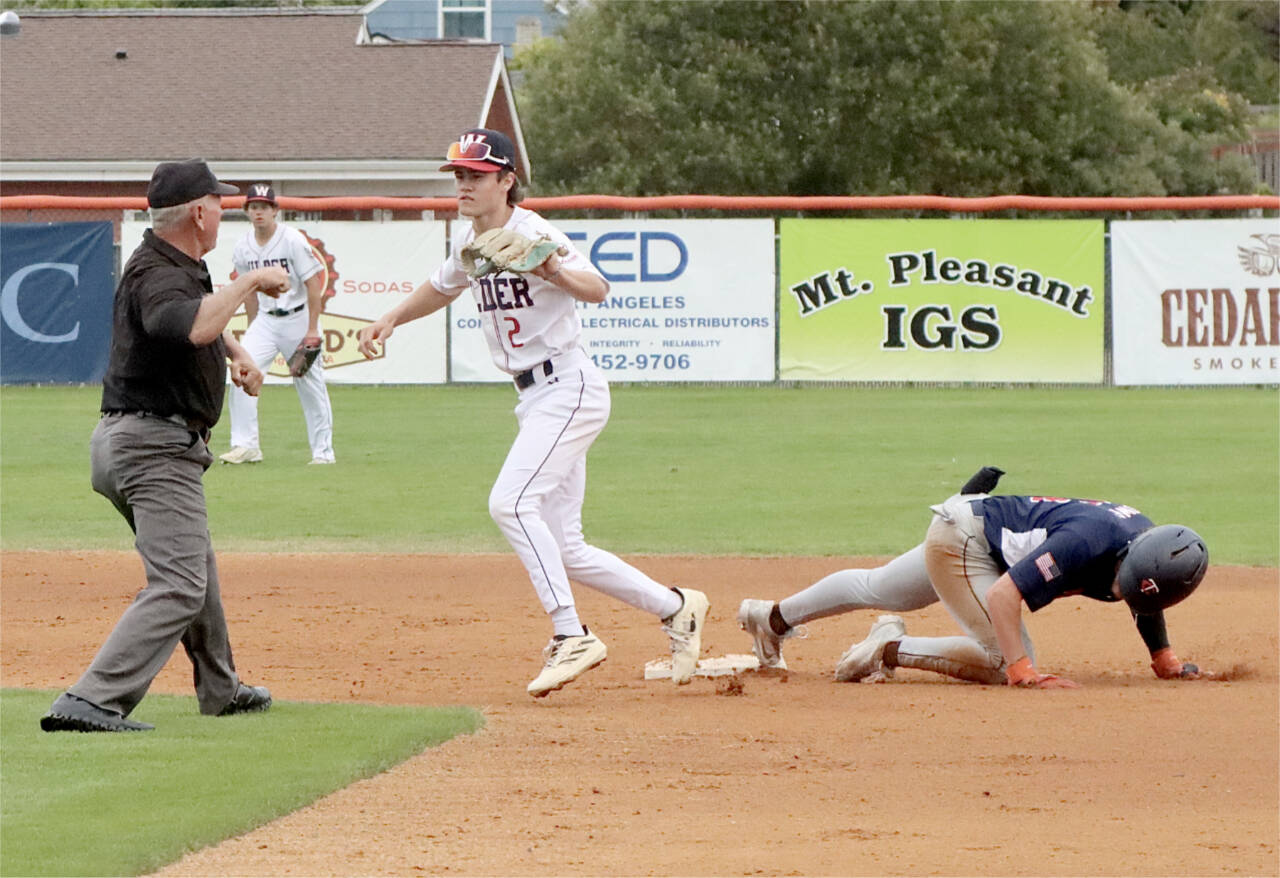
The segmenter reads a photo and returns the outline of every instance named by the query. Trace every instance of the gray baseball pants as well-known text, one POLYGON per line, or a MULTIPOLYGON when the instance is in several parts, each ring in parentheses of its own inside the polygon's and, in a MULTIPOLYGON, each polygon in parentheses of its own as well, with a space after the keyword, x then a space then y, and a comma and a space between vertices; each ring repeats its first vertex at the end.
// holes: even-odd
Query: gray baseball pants
MULTIPOLYGON (((778 603, 784 619, 793 625, 848 612, 866 609, 899 612, 921 609, 941 600, 966 634, 942 637, 902 636, 896 656, 900 666, 932 671, 960 679, 992 684, 1004 683, 1004 663, 986 614, 985 594, 1001 573, 992 560, 980 520, 974 517, 969 501, 981 495, 956 495, 932 509, 934 516, 925 541, 878 568, 853 568, 835 572, 778 603)), ((1021 634, 1027 655, 1034 657, 1034 649, 1024 623, 1021 634)))
POLYGON ((82 677, 68 690, 72 695, 127 716, 137 705, 180 641, 192 663, 196 693, 201 714, 216 714, 232 700, 238 686, 221 599, 215 558, 208 527, 202 476, 213 460, 205 440, 183 425, 159 417, 109 413, 100 420, 91 438, 91 477, 94 490, 109 499, 135 532, 135 545, 143 561, 147 584, 125 611, 82 677))

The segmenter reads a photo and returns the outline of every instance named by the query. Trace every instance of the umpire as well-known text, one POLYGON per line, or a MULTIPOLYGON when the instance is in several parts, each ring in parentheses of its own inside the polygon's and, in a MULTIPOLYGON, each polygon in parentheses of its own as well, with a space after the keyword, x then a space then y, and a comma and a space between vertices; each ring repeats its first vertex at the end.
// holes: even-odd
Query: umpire
POLYGON ((147 188, 152 225, 124 268, 114 301, 112 339, 101 404, 102 416, 91 438, 91 477, 94 490, 108 498, 133 529, 148 583, 124 613, 82 677, 55 701, 40 723, 44 731, 119 732, 154 728, 128 718, 180 641, 193 665, 195 690, 202 715, 223 715, 268 709, 272 700, 267 689, 241 683, 234 668, 209 532, 202 477, 213 459, 208 447, 209 433, 222 411, 228 357, 233 383, 256 395, 264 377, 225 327, 240 305, 260 291, 271 296, 288 289, 288 276, 279 266, 255 270, 214 292, 203 256, 215 247, 222 213, 221 198, 239 190, 218 181, 202 159, 158 164, 147 188))

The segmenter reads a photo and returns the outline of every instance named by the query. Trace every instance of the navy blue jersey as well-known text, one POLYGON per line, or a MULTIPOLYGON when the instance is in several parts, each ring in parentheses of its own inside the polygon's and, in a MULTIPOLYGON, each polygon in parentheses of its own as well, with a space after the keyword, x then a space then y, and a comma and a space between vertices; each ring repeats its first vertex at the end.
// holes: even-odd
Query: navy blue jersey
POLYGON ((1104 501, 1034 496, 990 496, 974 502, 981 505, 985 533, 994 559, 1009 573, 1030 610, 1035 611, 1066 594, 1081 594, 1100 601, 1118 601, 1111 589, 1115 576, 1118 553, 1141 533, 1153 527, 1153 522, 1135 508, 1104 501))

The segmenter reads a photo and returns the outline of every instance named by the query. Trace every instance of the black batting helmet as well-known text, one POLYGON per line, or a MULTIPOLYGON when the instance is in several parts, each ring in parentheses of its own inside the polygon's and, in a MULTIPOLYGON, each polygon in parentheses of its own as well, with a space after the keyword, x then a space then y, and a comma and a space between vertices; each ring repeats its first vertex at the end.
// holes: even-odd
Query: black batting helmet
POLYGON ((1134 539, 1126 549, 1117 572, 1117 579, 1122 596, 1135 614, 1151 614, 1174 605, 1192 593, 1204 577, 1208 566, 1208 554, 1204 542, 1194 530, 1180 525, 1163 525, 1149 529, 1134 539))

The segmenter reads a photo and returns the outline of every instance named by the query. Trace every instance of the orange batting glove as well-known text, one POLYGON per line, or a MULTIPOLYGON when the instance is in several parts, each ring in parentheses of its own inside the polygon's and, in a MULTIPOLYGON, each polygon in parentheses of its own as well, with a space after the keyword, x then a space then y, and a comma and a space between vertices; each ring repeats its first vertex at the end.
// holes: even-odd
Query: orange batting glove
POLYGON ((1080 685, 1073 681, 1053 675, 1040 674, 1035 670, 1029 657, 1024 656, 1006 668, 1007 685, 1029 688, 1049 689, 1053 688, 1068 689, 1079 689, 1080 685))
POLYGON ((1158 678, 1165 679, 1174 679, 1178 678, 1197 679, 1201 676, 1200 669, 1195 664, 1182 662, 1176 656, 1171 647, 1166 647, 1152 654, 1151 666, 1158 678))

